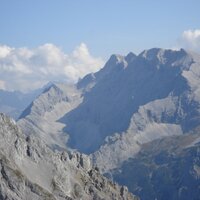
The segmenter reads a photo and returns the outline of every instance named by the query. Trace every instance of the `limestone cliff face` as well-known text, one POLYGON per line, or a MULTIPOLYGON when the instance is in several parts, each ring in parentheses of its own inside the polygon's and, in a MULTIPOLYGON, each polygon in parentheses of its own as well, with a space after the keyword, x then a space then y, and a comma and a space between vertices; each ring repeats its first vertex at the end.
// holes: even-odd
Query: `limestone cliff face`
POLYGON ((94 169, 91 165, 90 159, 86 155, 78 153, 79 152, 65 151, 61 152, 53 151, 43 142, 34 136, 26 136, 22 133, 13 120, 10 119, 3 114, 0 114, 0 192, 0 199, 19 200, 45 200, 64 200, 79 199, 119 199, 136 200, 137 198, 128 192, 127 188, 118 185, 109 181, 99 173, 98 168, 94 169))

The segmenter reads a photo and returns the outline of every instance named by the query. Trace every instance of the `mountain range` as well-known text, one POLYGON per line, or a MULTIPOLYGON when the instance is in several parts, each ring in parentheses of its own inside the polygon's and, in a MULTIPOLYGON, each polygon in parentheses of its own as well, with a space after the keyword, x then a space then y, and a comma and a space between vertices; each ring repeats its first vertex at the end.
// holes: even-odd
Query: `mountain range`
POLYGON ((200 194, 199 186, 200 182, 199 144, 200 140, 199 130, 200 120, 200 55, 183 49, 177 50, 154 48, 142 52, 138 55, 130 53, 126 56, 112 55, 103 68, 99 72, 88 74, 76 84, 52 84, 43 91, 21 114, 17 123, 21 130, 29 137, 39 138, 53 151, 75 150, 88 155, 93 165, 98 167, 101 173, 113 180, 125 185, 142 199, 189 199, 197 199, 200 194))

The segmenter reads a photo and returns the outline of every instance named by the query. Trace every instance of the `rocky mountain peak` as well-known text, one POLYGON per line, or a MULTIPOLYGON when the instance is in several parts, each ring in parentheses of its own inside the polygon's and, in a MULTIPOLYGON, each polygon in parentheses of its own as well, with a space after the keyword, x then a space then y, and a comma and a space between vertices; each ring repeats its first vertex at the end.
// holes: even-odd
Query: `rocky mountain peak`
POLYGON ((104 73, 109 73, 113 71, 113 70, 117 70, 122 68, 122 69, 126 67, 127 65, 127 63, 124 56, 117 54, 113 54, 108 60, 105 65, 102 69, 103 72, 104 70, 104 73))
POLYGON ((163 55, 165 51, 164 49, 158 48, 153 48, 151 49, 145 50, 139 54, 139 57, 142 57, 148 60, 152 60, 158 58, 158 55, 163 55))
POLYGON ((108 65, 113 64, 115 64, 123 61, 124 58, 125 57, 119 54, 113 54, 113 56, 112 54, 107 62, 108 65))
POLYGON ((159 68, 163 65, 166 67, 178 67, 182 70, 188 70, 193 61, 193 59, 191 55, 187 51, 183 49, 177 50, 166 49, 156 48, 151 48, 153 49, 145 50, 138 56, 138 57, 142 58, 149 62, 150 62, 159 68))
POLYGON ((129 63, 133 61, 137 56, 132 52, 131 52, 127 54, 125 58, 125 60, 129 63))

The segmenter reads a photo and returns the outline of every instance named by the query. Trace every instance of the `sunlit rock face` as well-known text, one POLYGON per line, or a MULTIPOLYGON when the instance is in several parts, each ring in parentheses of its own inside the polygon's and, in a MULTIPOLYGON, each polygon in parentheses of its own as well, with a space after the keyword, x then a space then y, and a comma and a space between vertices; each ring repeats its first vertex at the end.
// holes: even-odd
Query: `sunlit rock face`
POLYGON ((25 200, 30 199, 36 199, 40 200, 49 199, 56 200, 89 199, 119 199, 136 200, 138 198, 128 192, 127 187, 122 187, 109 181, 99 173, 98 169, 92 167, 89 157, 74 151, 54 151, 48 147, 45 143, 33 135, 29 136, 25 136, 17 126, 15 122, 3 114, 0 114, 0 179, 1 177, 0 186, 0 195, 1 199, 25 200))

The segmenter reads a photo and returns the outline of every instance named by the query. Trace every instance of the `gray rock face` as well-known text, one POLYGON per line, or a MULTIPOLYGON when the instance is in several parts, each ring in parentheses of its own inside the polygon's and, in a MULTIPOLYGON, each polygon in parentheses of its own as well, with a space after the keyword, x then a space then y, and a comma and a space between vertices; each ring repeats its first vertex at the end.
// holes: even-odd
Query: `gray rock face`
POLYGON ((65 151, 61 152, 53 151, 44 143, 39 139, 33 135, 25 136, 16 125, 14 121, 0 113, 0 195, 1 199, 25 200, 30 199, 39 200, 50 199, 54 200, 79 199, 125 199, 138 199, 127 191, 126 187, 122 187, 109 181, 96 170, 91 165, 90 159, 86 156, 77 152, 65 151))
POLYGON ((194 200, 199 199, 200 193, 200 187, 199 189, 200 181, 200 131, 196 130, 192 135, 184 135, 176 137, 171 137, 154 141, 144 145, 141 151, 136 157, 124 162, 120 169, 113 170, 111 174, 113 179, 119 183, 127 185, 130 190, 139 196, 144 200, 166 200, 170 199, 175 200, 185 200, 189 199, 194 200))

